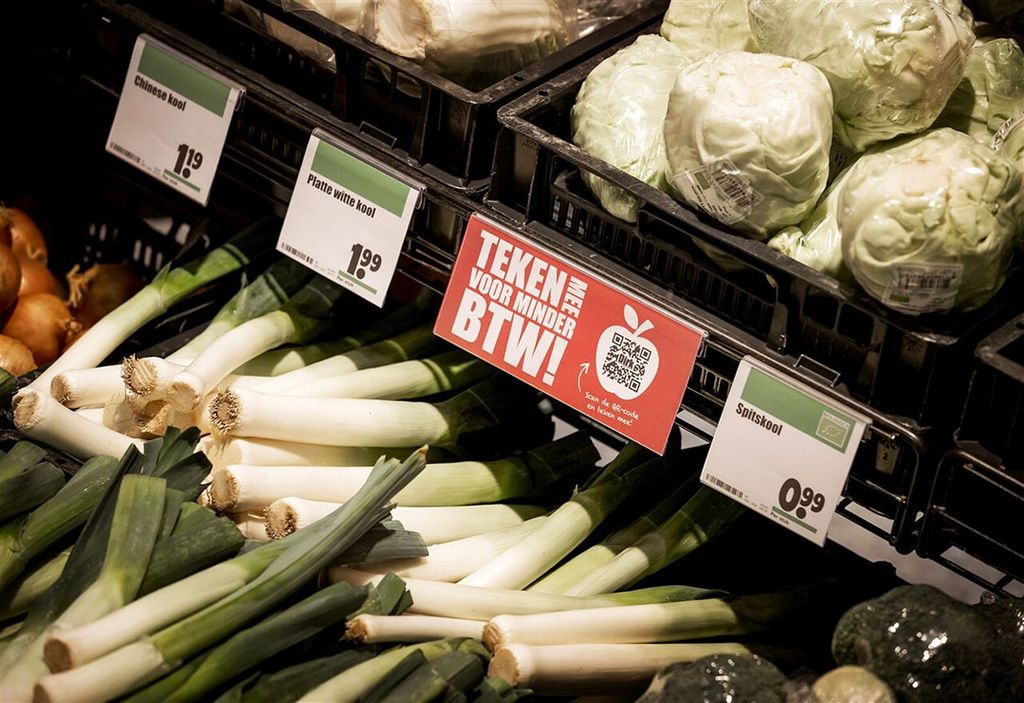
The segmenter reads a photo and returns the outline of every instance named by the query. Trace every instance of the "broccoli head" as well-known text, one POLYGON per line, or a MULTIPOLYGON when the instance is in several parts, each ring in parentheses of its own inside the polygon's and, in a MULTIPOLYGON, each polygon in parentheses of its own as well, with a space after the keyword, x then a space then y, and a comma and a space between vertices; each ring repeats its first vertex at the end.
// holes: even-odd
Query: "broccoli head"
POLYGON ((658 673, 638 703, 728 703, 742 700, 746 703, 784 703, 786 699, 785 687, 786 677, 771 663, 755 655, 715 654, 690 662, 681 662, 667 666, 658 673))
POLYGON ((1009 635, 1000 633, 999 618, 986 617, 979 609, 954 600, 933 587, 917 585, 898 587, 879 597, 854 606, 840 620, 834 632, 832 647, 834 657, 839 664, 859 665, 870 669, 907 702, 1013 700, 1024 685, 1024 669, 1019 651, 1009 635))

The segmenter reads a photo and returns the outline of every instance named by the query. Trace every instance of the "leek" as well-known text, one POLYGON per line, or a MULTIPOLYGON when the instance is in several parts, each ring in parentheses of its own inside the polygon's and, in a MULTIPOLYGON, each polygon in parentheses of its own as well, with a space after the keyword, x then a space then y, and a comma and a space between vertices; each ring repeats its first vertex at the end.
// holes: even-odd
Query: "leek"
POLYGON ((51 365, 30 384, 30 388, 49 391, 53 377, 66 370, 96 367, 119 346, 145 324, 162 314, 171 306, 201 287, 238 269, 252 260, 253 255, 260 254, 272 245, 273 220, 266 219, 248 227, 225 243, 187 264, 173 268, 167 266, 146 286, 127 301, 91 327, 51 365))
POLYGON ((0 622, 26 613, 42 594, 58 580, 70 555, 70 549, 65 549, 21 576, 12 583, 0 596, 0 622))
MULTIPOLYGON (((264 466, 298 465, 305 466, 324 466, 339 465, 356 466, 371 465, 382 455, 394 456, 393 450, 356 447, 340 447, 316 444, 306 444, 276 440, 241 438, 219 439, 208 435, 200 440, 198 448, 210 458, 215 471, 234 464, 244 464, 264 466)), ((408 453, 408 449, 399 452, 408 453)))
MULTIPOLYGON (((409 612, 442 617, 487 621, 501 614, 523 615, 582 609, 609 608, 617 606, 671 602, 681 600, 689 600, 707 593, 702 589, 675 586, 659 587, 583 598, 523 591, 485 588, 407 578, 403 580, 414 601, 409 612)), ((337 581, 344 581, 354 585, 362 585, 379 582, 382 576, 343 568, 333 568, 332 577, 337 581)))
MULTIPOLYGON (((60 404, 47 393, 35 389, 30 386, 21 390, 14 400, 14 421, 16 426, 24 435, 84 460, 99 455, 120 456, 130 447, 141 447, 140 441, 94 423, 60 404)), ((71 349, 77 349, 83 337, 71 349)))
POLYGON ((488 675, 502 677, 512 686, 529 688, 540 695, 570 695, 622 693, 641 693, 660 668, 673 663, 696 660, 712 654, 749 654, 748 648, 738 643, 723 642, 694 644, 583 644, 536 646, 513 644, 498 650, 491 661, 488 675))
POLYGON ((346 627, 346 637, 359 644, 370 644, 400 642, 420 642, 448 638, 464 638, 483 639, 484 625, 481 621, 431 616, 405 615, 397 616, 364 614, 351 619, 346 627))
POLYGON ((304 693, 311 690, 352 667, 374 658, 373 653, 357 650, 348 650, 341 653, 304 662, 259 677, 251 687, 243 693, 242 699, 243 703, 294 703, 304 693))
POLYGON ((88 460, 54 497, 28 515, 0 527, 0 590, 4 589, 21 573, 31 561, 71 532, 85 523, 103 494, 105 489, 118 473, 118 462, 111 457, 101 456, 88 460))
POLYGON ((121 365, 108 365, 93 368, 79 369, 70 369, 57 374, 53 377, 50 387, 50 394, 62 405, 74 409, 123 401, 125 396, 121 365))
POLYGON ((46 455, 46 450, 28 441, 19 441, 6 453, 0 452, 0 482, 18 475, 44 459, 46 455))
POLYGON ((465 585, 515 589, 524 588, 550 569, 581 543, 627 496, 630 488, 639 481, 649 479, 653 472, 662 469, 661 459, 654 459, 634 468, 624 463, 623 468, 575 495, 551 514, 547 522, 536 531, 459 582, 465 585))
POLYGON ((231 513, 229 517, 243 536, 247 539, 263 542, 268 541, 271 539, 266 530, 265 519, 262 513, 246 512, 240 513, 231 513))
POLYGON ((322 398, 306 398, 290 396, 260 396, 244 389, 228 389, 218 393, 209 406, 209 419, 215 434, 348 446, 414 446, 418 444, 454 445, 463 434, 499 425, 513 416, 521 409, 525 388, 509 378, 496 377, 471 387, 448 400, 434 404, 412 401, 322 398))
MULTIPOLYGON (((490 531, 482 534, 448 542, 431 544, 427 557, 380 562, 376 564, 357 564, 356 569, 381 574, 392 572, 403 578, 413 578, 434 581, 456 582, 519 541, 539 527, 547 518, 542 516, 533 518, 513 527, 490 531)), ((335 580, 329 569, 328 577, 335 580)))
MULTIPOLYGON (((393 518, 411 531, 418 533, 428 545, 457 540, 498 529, 515 526, 543 514, 545 509, 537 506, 494 504, 446 507, 401 507, 391 511, 393 518)), ((265 515, 267 533, 273 539, 279 539, 311 525, 335 512, 342 504, 291 498, 285 498, 276 501, 267 507, 265 515)), ((215 477, 215 483, 222 476, 223 472, 215 477)))
POLYGON ((249 320, 226 332, 200 353, 185 369, 174 376, 171 383, 169 399, 177 410, 187 412, 195 409, 206 395, 237 367, 264 352, 286 343, 302 343, 310 340, 325 329, 327 316, 344 291, 342 287, 321 276, 316 276, 278 309, 249 320))
MULTIPOLYGON (((290 394, 304 395, 293 391, 298 387, 314 384, 324 379, 339 377, 358 371, 396 364, 434 353, 444 346, 444 342, 433 334, 431 325, 421 325, 397 335, 393 338, 356 348, 287 373, 268 378, 256 387, 263 393, 280 393, 286 391, 290 394)), ((337 396, 342 397, 363 397, 359 396, 337 396)))
POLYGON ((571 594, 570 590, 576 582, 588 576, 591 572, 609 562, 618 554, 670 517, 673 512, 678 509, 682 497, 690 488, 690 482, 686 481, 645 514, 637 518, 626 526, 616 531, 597 544, 593 545, 531 585, 527 590, 551 593, 571 594))
POLYGON ((485 663, 489 657, 475 640, 466 640, 460 647, 431 661, 424 662, 383 696, 374 700, 383 703, 429 703, 439 698, 456 697, 471 690, 482 681, 485 673, 485 663))
MULTIPOLYGON (((142 640, 116 650, 79 668, 45 677, 38 683, 38 694, 52 701, 108 698, 123 694, 148 680, 176 669, 186 658, 191 657, 262 615, 286 598, 332 561, 380 518, 390 499, 425 466, 425 448, 415 452, 401 464, 393 460, 379 462, 378 469, 357 496, 327 519, 297 535, 296 540, 283 540, 277 544, 288 544, 282 552, 273 552, 274 542, 265 544, 233 561, 238 561, 267 551, 276 555, 260 574, 198 612, 190 607, 191 615, 142 640)), ((158 591, 148 596, 159 604, 156 609, 164 617, 172 604, 163 601, 158 591)), ((215 570, 232 562, 227 562, 199 574, 201 580, 215 570)), ((153 620, 150 615, 142 633, 149 631, 153 620)), ((178 588, 191 579, 174 584, 178 588)))
POLYGON ((564 591, 569 595, 588 595, 611 592, 633 584, 648 575, 690 553, 711 539, 746 512, 742 505, 703 485, 677 512, 656 529, 643 536, 604 565, 595 569, 564 591))
POLYGON ((226 518, 216 518, 210 510, 204 509, 210 518, 190 526, 183 520, 175 528, 170 536, 158 542, 154 549, 139 594, 150 593, 168 584, 174 583, 196 572, 219 563, 237 554, 244 542, 244 535, 226 518))
POLYGON ((17 515, 33 510, 54 496, 63 486, 65 482, 64 472, 49 462, 42 462, 22 472, 0 481, 0 521, 5 521, 17 515))

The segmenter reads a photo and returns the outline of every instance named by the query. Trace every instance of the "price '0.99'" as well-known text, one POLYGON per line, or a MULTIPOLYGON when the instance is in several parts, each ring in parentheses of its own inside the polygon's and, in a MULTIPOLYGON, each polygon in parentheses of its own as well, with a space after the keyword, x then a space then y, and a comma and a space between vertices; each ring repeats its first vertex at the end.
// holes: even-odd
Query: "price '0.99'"
POLYGON ((781 486, 778 497, 780 507, 787 512, 793 513, 802 520, 807 514, 807 508, 816 513, 823 509, 825 500, 824 495, 815 491, 809 487, 802 487, 799 481, 795 478, 789 478, 781 486))

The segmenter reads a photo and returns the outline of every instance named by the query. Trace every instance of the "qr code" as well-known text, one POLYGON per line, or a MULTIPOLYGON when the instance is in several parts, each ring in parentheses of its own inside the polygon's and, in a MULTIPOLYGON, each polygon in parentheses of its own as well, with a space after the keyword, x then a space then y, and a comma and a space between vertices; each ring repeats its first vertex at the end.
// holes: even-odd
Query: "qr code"
POLYGON ((606 377, 620 383, 633 392, 638 392, 652 354, 651 347, 628 338, 619 333, 614 333, 611 345, 602 363, 601 374, 606 377))

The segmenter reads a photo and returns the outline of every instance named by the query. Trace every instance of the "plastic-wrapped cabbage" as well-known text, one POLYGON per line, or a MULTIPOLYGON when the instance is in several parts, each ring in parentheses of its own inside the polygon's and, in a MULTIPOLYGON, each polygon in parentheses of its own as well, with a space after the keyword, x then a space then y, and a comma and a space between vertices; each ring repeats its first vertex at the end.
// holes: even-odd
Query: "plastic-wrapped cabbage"
MULTIPOLYGON (((359 31, 372 4, 369 0, 291 0, 283 5, 287 10, 312 10, 326 17, 341 26, 353 31, 359 31)), ((274 37, 306 54, 324 62, 333 63, 335 54, 329 47, 312 39, 282 22, 268 15, 263 16, 266 29, 274 37)))
POLYGON ((670 95, 664 130, 673 182, 685 201, 752 236, 763 238, 781 228, 801 221, 813 208, 826 183, 832 130, 832 94, 822 73, 809 64, 791 58, 744 52, 713 53, 681 70, 670 95))
POLYGON ((750 29, 747 16, 747 0, 672 0, 664 18, 661 28, 662 36, 696 58, 715 51, 757 51, 750 29))
POLYGON ((817 205, 808 217, 798 225, 785 228, 768 242, 769 246, 812 268, 839 279, 849 279, 851 276, 842 259, 842 241, 837 224, 836 215, 840 192, 850 173, 849 168, 839 174, 821 197, 817 205))
MULTIPOLYGON (((632 44, 602 62, 588 75, 581 88, 571 114, 572 139, 581 149, 666 192, 671 192, 663 129, 670 91, 684 60, 682 52, 673 44, 655 35, 642 35, 632 44)), ((617 217, 632 222, 636 221, 639 202, 625 191, 590 173, 584 172, 583 178, 605 209, 617 217)))
POLYGON ((969 134, 981 143, 988 144, 999 129, 1014 113, 1024 105, 1024 53, 1015 40, 1007 38, 998 38, 977 43, 968 58, 964 78, 952 95, 933 127, 950 127, 969 134))
MULTIPOLYGON (((1024 174, 1024 108, 1007 121, 993 138, 992 147, 1001 155, 1017 165, 1018 169, 1024 174)), ((1019 202, 1020 207, 1018 217, 1020 227, 1018 235, 1018 247, 1024 250, 1024 197, 1019 202)))
POLYGON ((861 152, 872 144, 926 129, 933 123, 960 82, 974 37, 970 13, 959 0, 832 0, 812 1, 748 0, 749 20, 755 40, 762 51, 806 60, 823 71, 831 83, 835 99, 835 131, 843 145, 861 152))
POLYGON ((566 46, 573 37, 575 14, 564 13, 562 3, 555 0, 376 0, 372 26, 367 32, 374 42, 393 53, 420 62, 428 69, 472 89, 483 88, 566 46))
POLYGON ((1020 225, 1019 212, 1022 196, 1022 173, 1014 163, 964 134, 947 128, 889 144, 861 157, 852 168, 840 193, 837 220, 842 239, 844 262, 867 293, 889 307, 911 314, 975 309, 989 300, 1002 286, 1020 225))

